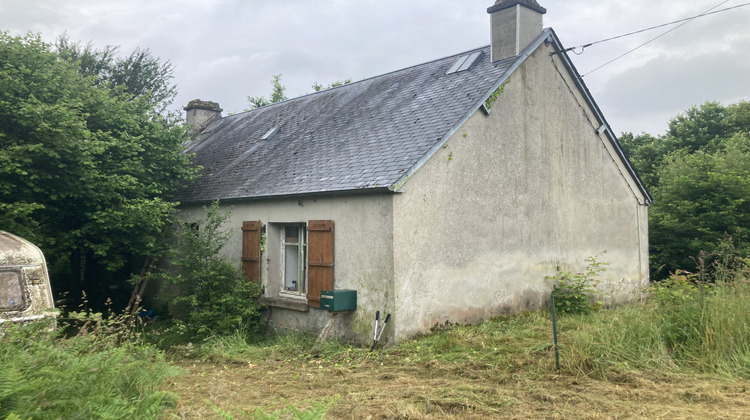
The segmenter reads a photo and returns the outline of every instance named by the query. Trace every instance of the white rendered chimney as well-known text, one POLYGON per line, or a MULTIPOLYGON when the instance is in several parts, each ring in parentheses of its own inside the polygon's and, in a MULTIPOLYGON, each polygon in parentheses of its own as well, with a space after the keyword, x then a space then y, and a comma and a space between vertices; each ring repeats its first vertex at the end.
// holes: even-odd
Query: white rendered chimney
POLYGON ((487 9, 491 17, 491 61, 493 62, 518 55, 522 50, 542 32, 542 15, 546 13, 546 9, 540 6, 536 0, 497 0, 494 6, 487 9))

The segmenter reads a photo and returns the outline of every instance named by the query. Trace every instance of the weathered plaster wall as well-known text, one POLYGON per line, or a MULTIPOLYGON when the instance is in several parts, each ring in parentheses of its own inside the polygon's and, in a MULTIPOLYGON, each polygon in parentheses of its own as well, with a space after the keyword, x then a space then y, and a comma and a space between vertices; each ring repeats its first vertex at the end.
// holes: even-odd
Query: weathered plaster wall
POLYGON ((637 299, 648 277, 646 207, 640 204, 622 166, 614 160, 612 148, 595 131, 599 124, 572 88, 572 81, 559 73, 552 61, 548 50, 543 44, 510 78, 489 116, 479 110, 404 185, 404 192, 394 197, 394 270, 396 289, 395 338, 399 339, 444 323, 473 323, 503 313, 543 307, 548 298, 552 283, 545 277, 555 274, 558 267, 569 266, 580 270, 586 257, 607 251, 602 259, 611 263, 605 275, 608 285, 604 291, 612 302, 637 299))
MULTIPOLYGON (((260 220, 264 226, 269 223, 305 223, 310 220, 334 220, 334 289, 356 289, 358 293, 358 310, 352 313, 346 312, 341 314, 336 322, 334 334, 353 341, 365 342, 370 337, 375 310, 391 311, 393 307, 392 203, 390 194, 363 194, 328 198, 306 198, 224 203, 221 208, 232 207, 232 215, 225 227, 232 229, 234 235, 222 252, 239 265, 241 253, 241 222, 260 220)), ((314 308, 307 312, 271 307, 270 326, 319 333, 329 318, 330 312, 314 308)), ((273 261, 269 260, 271 247, 279 246, 279 241, 269 237, 261 257, 261 275, 265 288, 271 294, 279 288, 280 281, 277 276, 273 261)), ((200 214, 200 206, 186 206, 183 211, 188 214, 200 214)))

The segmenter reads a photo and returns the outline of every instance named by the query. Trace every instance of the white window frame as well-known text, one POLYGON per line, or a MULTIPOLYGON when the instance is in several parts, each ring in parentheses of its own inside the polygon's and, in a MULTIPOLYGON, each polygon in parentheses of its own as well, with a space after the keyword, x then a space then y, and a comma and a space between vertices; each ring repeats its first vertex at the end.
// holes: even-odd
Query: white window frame
POLYGON ((279 257, 280 264, 279 268, 280 278, 277 280, 280 285, 280 296, 302 299, 306 299, 308 282, 307 275, 307 231, 306 224, 302 223, 284 223, 279 225, 280 229, 280 259, 279 257), (286 248, 297 244, 297 257, 298 261, 297 268, 297 278, 302 280, 301 284, 297 284, 297 290, 291 290, 287 288, 286 275, 286 248), (287 243, 286 238, 286 229, 290 227, 297 227, 298 231, 298 242, 292 243, 287 243))

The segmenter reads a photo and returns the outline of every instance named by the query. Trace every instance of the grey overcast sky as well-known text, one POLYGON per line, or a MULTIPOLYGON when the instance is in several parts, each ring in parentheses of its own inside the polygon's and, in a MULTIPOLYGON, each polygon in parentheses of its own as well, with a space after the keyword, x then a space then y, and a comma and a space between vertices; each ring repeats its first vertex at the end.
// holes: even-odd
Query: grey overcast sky
MULTIPOLYGON (((15 34, 38 32, 49 42, 65 31, 72 41, 92 42, 95 46, 120 45, 123 55, 138 47, 149 48, 154 55, 175 64, 175 80, 179 88, 175 109, 196 98, 217 101, 226 112, 241 112, 247 105, 247 96, 269 95, 272 75, 281 73, 289 98, 311 92, 313 82, 324 84, 347 78, 359 80, 489 44, 489 17, 486 10, 495 0, 381 0, 377 1, 319 0, 0 0, 0 29, 15 34)), ((727 104, 750 98, 750 5, 697 19, 609 65, 583 78, 615 132, 663 134, 670 118, 692 106, 710 100, 727 104)), ((716 10, 739 5, 749 0, 537 0, 547 10, 543 26, 552 27, 566 46, 575 46, 695 15, 719 5, 716 10)), ((668 27, 588 47, 581 55, 570 54, 581 75, 673 27, 668 27)))

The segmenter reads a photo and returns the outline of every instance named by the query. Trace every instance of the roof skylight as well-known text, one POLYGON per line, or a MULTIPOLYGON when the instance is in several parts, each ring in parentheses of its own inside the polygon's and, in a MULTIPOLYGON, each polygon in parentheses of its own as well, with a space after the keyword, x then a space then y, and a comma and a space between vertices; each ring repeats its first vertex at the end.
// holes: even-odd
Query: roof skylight
POLYGON ((277 132, 278 128, 279 127, 273 127, 264 134, 261 138, 261 140, 266 140, 270 138, 277 132))
POLYGON ((482 53, 483 52, 479 51, 459 57, 453 65, 445 74, 449 74, 467 70, 478 60, 482 53))

